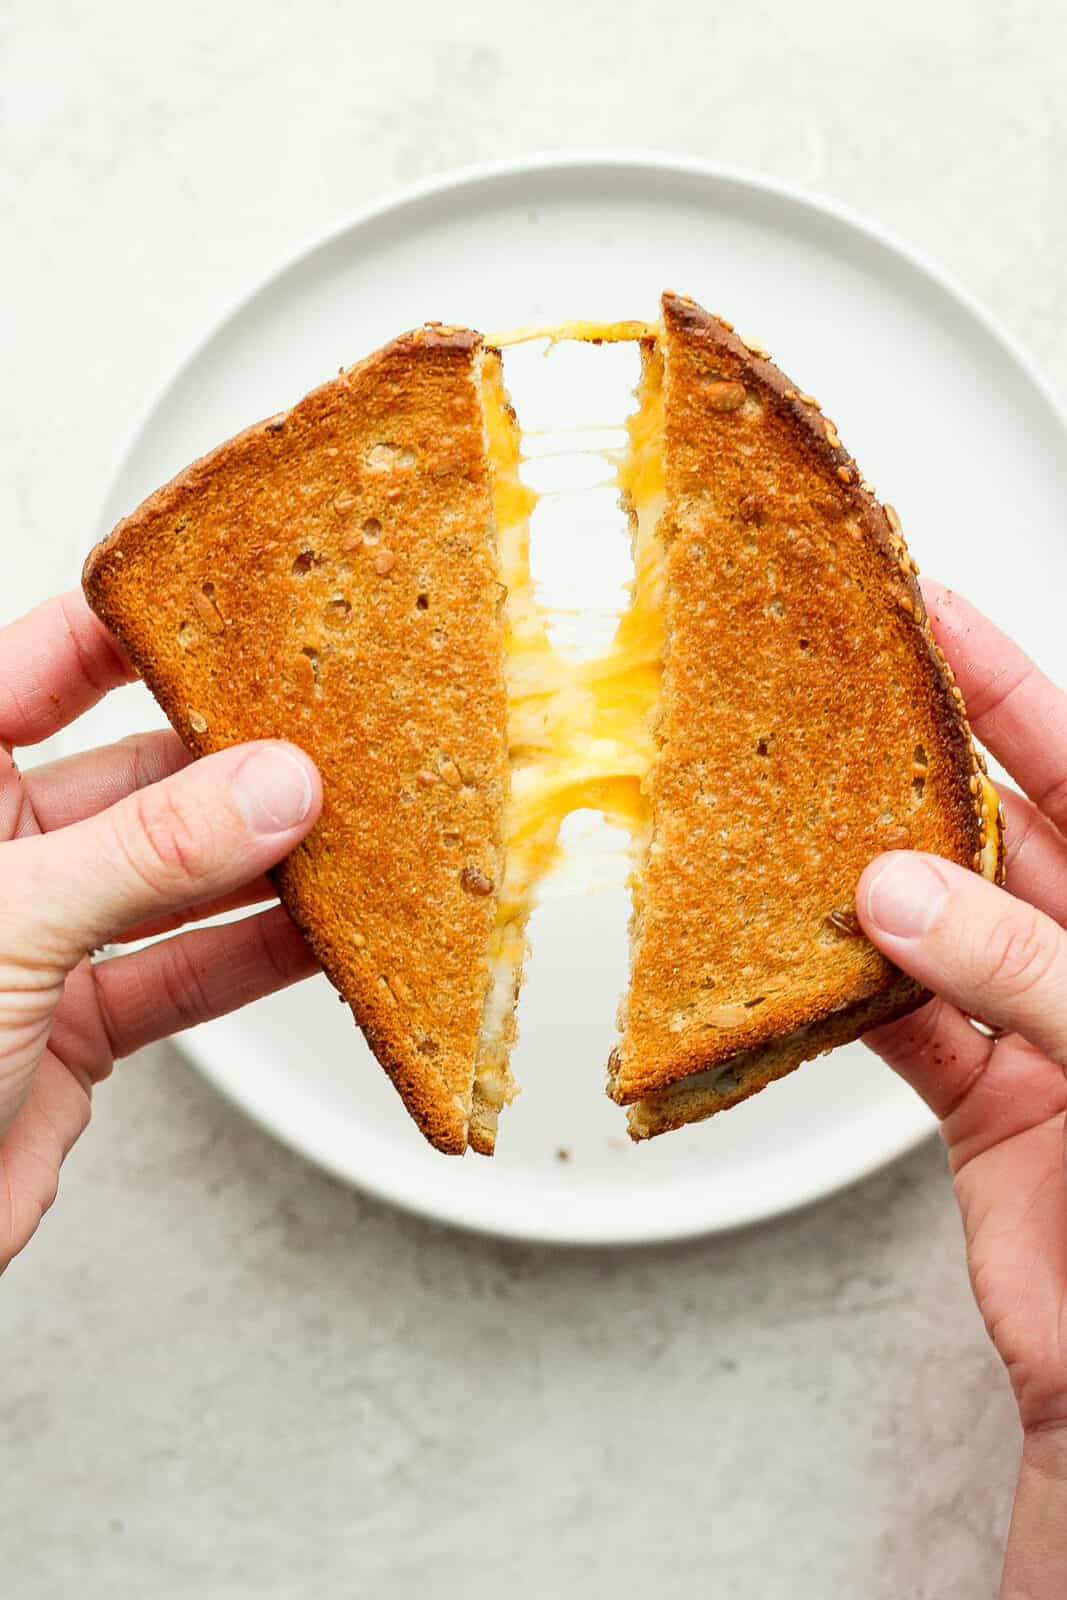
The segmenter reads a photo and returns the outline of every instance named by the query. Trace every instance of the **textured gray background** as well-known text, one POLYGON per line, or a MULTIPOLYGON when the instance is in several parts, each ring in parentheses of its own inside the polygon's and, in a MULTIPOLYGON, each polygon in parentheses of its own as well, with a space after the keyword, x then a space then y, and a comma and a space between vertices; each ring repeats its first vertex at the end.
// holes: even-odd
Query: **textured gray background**
MULTIPOLYGON (((982 1596, 994 1593, 1017 1448, 1013 1408, 969 1298, 950 1186, 933 1143, 867 1185, 780 1224, 702 1245, 609 1255, 513 1248, 439 1231, 341 1190, 248 1126, 165 1048, 124 1065, 99 1098, 93 1127, 69 1165, 55 1212, 0 1291, 0 1587, 15 1600, 187 1596, 513 1595, 727 1595, 737 1600, 982 1596)), ((152 4, 23 0, 0 10, 5 380, 0 389, 2 616, 73 580, 107 473, 147 394, 205 325, 277 256, 392 186, 464 162, 574 143, 672 148, 765 170, 862 207, 948 264, 1030 344, 1062 393, 1067 387, 1063 83, 1067 14, 1052 0, 904 0, 889 9, 840 0, 736 6, 603 4, 361 3, 152 4)))

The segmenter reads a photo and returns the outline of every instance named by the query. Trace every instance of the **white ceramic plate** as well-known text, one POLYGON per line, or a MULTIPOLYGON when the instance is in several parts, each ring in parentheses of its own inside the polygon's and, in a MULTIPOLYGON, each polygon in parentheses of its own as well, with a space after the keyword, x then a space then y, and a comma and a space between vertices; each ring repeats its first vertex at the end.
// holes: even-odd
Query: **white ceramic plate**
MULTIPOLYGON (((577 316, 654 318, 663 286, 688 292, 762 340, 796 381, 822 399, 870 478, 897 506, 922 567, 958 583, 1020 633, 1053 670, 1065 666, 1058 602, 1067 574, 1061 510, 1067 502, 1067 450, 1057 409, 1022 355, 982 311, 929 266, 857 218, 761 180, 672 160, 621 156, 548 161, 470 173, 426 186, 364 215, 291 260, 223 319, 162 390, 130 446, 98 520, 101 532, 186 461, 252 420, 273 412, 398 331, 431 317, 490 329, 577 316)), ((258 1121, 326 1169, 396 1203, 451 1223, 532 1240, 600 1243, 663 1240, 746 1224, 817 1198, 879 1167, 916 1143, 932 1125, 920 1103, 859 1045, 841 1049, 724 1117, 646 1146, 632 1148, 602 1086, 617 997, 625 982, 625 897, 611 837, 578 821, 577 863, 536 915, 515 1069, 524 1093, 503 1118, 496 1160, 446 1160, 424 1145, 324 979, 188 1034, 183 1044, 202 1072, 258 1121), (615 883, 593 894, 575 893, 586 882, 615 883)), ((596 606, 626 575, 626 544, 608 489, 550 498, 535 534, 535 567, 551 600, 596 606)), ((617 423, 627 410, 635 352, 561 349, 550 357, 517 351, 509 372, 524 423, 617 423)), ((76 730, 79 746, 159 722, 159 714, 140 687, 118 694, 76 730)), ((574 485, 605 474, 594 457, 532 469, 574 485)))

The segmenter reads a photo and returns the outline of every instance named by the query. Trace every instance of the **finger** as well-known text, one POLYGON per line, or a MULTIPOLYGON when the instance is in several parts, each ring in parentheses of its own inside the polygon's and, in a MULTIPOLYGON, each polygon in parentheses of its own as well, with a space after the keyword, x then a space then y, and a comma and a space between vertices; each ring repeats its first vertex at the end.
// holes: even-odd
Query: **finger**
POLYGON ((1020 1033, 1062 1065, 1067 1064, 1067 936, 1050 917, 960 866, 931 855, 898 850, 878 857, 864 872, 857 887, 856 909, 866 934, 894 963, 962 1010, 998 1028, 1020 1033))
MULTIPOLYGON (((39 766, 24 775, 23 787, 42 831, 49 832, 97 814, 121 799, 186 767, 192 758, 177 734, 171 729, 131 735, 119 743, 39 766)), ((195 922, 239 908, 275 900, 278 892, 268 877, 261 876, 232 893, 208 902, 156 917, 123 931, 115 942, 127 942, 156 937, 195 922)))
POLYGON ((1048 679, 1015 643, 962 596, 926 580, 923 589, 934 633, 954 670, 966 704, 971 727, 1035 803, 1059 829, 1067 826, 1067 695, 1048 679))
POLYGON ((23 787, 43 831, 49 832, 93 816, 132 793, 160 781, 189 764, 191 757, 177 734, 169 728, 130 736, 114 744, 42 765, 23 774, 23 787))
POLYGON ((1002 1037, 993 1047, 988 1064, 956 1108, 943 1120, 942 1137, 949 1149, 951 1169, 957 1174, 969 1162, 989 1149, 1062 1115, 1067 1104, 1067 1081, 1062 1070, 1048 1055, 1017 1033, 1002 1037))
POLYGON ((53 735, 99 701, 111 689, 137 676, 121 650, 78 590, 51 599, 0 632, 0 742, 10 747, 36 743, 53 735))
POLYGON ((33 835, 40 831, 22 776, 10 751, 0 744, 0 841, 8 841, 33 835))
POLYGON ((940 1120, 950 1115, 962 1101, 990 1060, 994 1040, 978 1031, 957 1008, 938 996, 908 1015, 868 1031, 863 1040, 919 1094, 940 1120))
POLYGON ((1005 785, 997 785, 1005 817, 1004 839, 1007 889, 1013 896, 1037 906, 1061 925, 1067 924, 1067 840, 1032 802, 1005 785))
POLYGON ((209 755, 163 781, 137 791, 99 815, 48 835, 22 840, 10 847, 7 861, 6 900, 0 912, 0 941, 23 966, 34 963, 44 971, 71 967, 81 954, 113 939, 123 929, 224 896, 257 877, 293 849, 316 820, 321 804, 321 783, 313 763, 295 746, 264 740, 209 755))
POLYGON ((920 1094, 941 1122, 942 1137, 948 1149, 954 1173, 986 1150, 1061 1113, 1067 1103, 1067 1080, 1055 1063, 1016 1033, 996 1040, 979 1031, 957 1008, 938 996, 915 1013, 870 1031, 863 1040, 920 1094))
POLYGON ((90 1096, 84 1084, 71 1074, 49 1050, 45 1052, 23 1103, 0 1143, 0 1273, 32 1236, 56 1196, 61 1163, 90 1120, 90 1096))
POLYGON ((132 954, 97 964, 93 969, 100 1009, 113 1056, 123 1057, 160 1038, 220 1016, 289 985, 319 970, 304 938, 281 906, 227 925, 192 931, 132 954))
POLYGON ((278 899, 277 888, 268 876, 262 875, 230 894, 211 901, 191 906, 133 926, 119 933, 112 942, 120 945, 158 937, 188 926, 234 910, 264 904, 278 899))

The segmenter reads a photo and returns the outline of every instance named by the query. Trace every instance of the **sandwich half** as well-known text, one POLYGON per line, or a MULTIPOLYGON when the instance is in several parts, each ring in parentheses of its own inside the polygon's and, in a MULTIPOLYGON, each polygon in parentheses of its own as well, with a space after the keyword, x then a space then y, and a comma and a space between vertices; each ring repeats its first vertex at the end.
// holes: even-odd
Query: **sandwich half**
POLYGON ((323 776, 322 820, 274 874, 281 897, 427 1139, 447 1153, 466 1149, 478 1074, 486 1061, 489 1098, 499 1105, 508 1091, 488 1028, 509 1029, 511 1012, 487 1005, 490 954, 502 877, 508 784, 504 634, 492 473, 482 395, 483 341, 469 330, 429 326, 402 337, 282 413, 228 441, 150 497, 91 553, 82 578, 89 602, 124 646, 190 750, 199 755, 254 737, 291 738, 313 756, 323 776))
POLYGON ((643 372, 618 480, 632 530, 633 597, 606 652, 578 662, 557 653, 529 571, 529 530, 535 496, 520 477, 521 435, 504 386, 499 340, 434 323, 398 339, 281 414, 238 435, 155 493, 90 554, 83 586, 195 755, 258 736, 292 738, 317 761, 325 783, 322 820, 275 875, 279 893, 427 1139, 443 1152, 493 1151, 500 1112, 516 1092, 509 1067, 530 910, 569 811, 592 807, 632 834, 632 978, 608 1082, 638 1140, 725 1109, 812 1056, 918 1003, 922 993, 862 939, 851 908, 855 882, 873 854, 897 844, 929 849, 995 876, 1000 866, 998 810, 948 669, 933 641, 894 512, 879 506, 819 408, 724 323, 677 296, 664 296, 661 323, 576 323, 514 335, 640 341, 643 372))
POLYGON ((634 880, 631 983, 609 1072, 609 1093, 628 1106, 630 1135, 643 1139, 734 1105, 806 1060, 916 1006, 925 996, 862 936, 853 911, 855 886, 865 865, 882 850, 907 847, 934 852, 995 878, 1001 869, 998 799, 972 741, 960 692, 934 640, 896 514, 879 504, 817 402, 791 384, 758 347, 687 299, 668 293, 656 346, 646 346, 643 410, 661 415, 663 512, 655 534, 663 565, 665 649, 655 728, 656 754, 645 785, 651 809, 648 842, 634 880))

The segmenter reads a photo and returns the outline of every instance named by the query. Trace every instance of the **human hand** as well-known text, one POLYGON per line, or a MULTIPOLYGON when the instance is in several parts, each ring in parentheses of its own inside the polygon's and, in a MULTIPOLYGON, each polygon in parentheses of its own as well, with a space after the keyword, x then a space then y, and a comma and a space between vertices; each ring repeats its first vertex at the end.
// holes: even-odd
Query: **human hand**
POLYGON ((855 905, 865 932, 887 955, 937 996, 911 1015, 870 1032, 865 1040, 916 1089, 940 1119, 965 1232, 971 1283, 988 1331, 1010 1375, 1024 1432, 1023 1460, 1002 1596, 1059 1597, 1067 1584, 1067 1205, 1064 1138, 1067 1081, 1067 697, 1036 669, 1021 650, 960 596, 931 584, 923 584, 933 628, 963 691, 973 729, 1026 793, 1000 786, 1006 821, 1006 890, 935 857, 899 851, 877 858, 859 880, 855 905), (971 1016, 993 1028, 992 1037, 972 1025, 971 1016))
POLYGON ((317 963, 280 905, 226 925, 194 930, 95 965, 88 954, 105 943, 144 939, 229 908, 275 898, 265 871, 291 851, 315 822, 321 807, 321 783, 312 761, 293 746, 272 741, 243 745, 194 762, 171 730, 142 735, 20 774, 10 752, 53 735, 135 673, 78 591, 48 602, 0 633, 0 1122, 0 1272, 29 1239, 55 1196, 61 1162, 89 1120, 92 1088, 110 1073, 115 1060, 154 1040, 239 1007, 314 971, 317 963))

